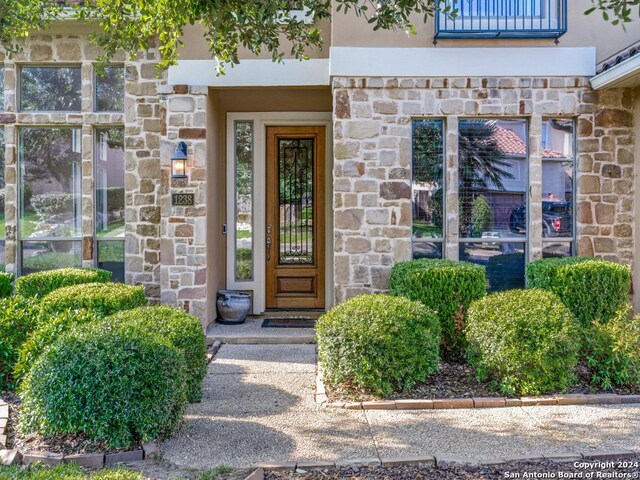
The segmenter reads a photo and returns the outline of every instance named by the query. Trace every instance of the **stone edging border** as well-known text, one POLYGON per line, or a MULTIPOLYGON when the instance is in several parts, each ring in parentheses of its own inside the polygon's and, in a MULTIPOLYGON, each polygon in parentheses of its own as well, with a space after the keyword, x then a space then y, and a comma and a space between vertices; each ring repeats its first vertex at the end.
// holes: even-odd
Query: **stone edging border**
POLYGON ((640 394, 627 395, 609 394, 563 394, 533 397, 508 398, 504 397, 441 398, 435 399, 409 399, 353 402, 337 401, 332 401, 327 397, 321 368, 318 364, 316 372, 316 384, 315 401, 324 409, 373 410, 422 410, 445 409, 471 409, 517 407, 535 406, 580 405, 631 404, 640 403, 640 394))
POLYGON ((463 467, 476 467, 514 464, 518 462, 552 461, 562 463, 586 460, 590 461, 629 458, 640 458, 640 450, 619 450, 617 451, 597 451, 543 455, 538 454, 523 456, 514 456, 502 459, 498 458, 494 459, 480 460, 449 456, 436 456, 385 458, 365 458, 332 462, 313 461, 299 462, 265 463, 259 464, 254 472, 249 475, 245 480, 264 480, 266 471, 313 470, 346 467, 352 466, 363 467, 391 466, 406 465, 440 467, 450 466, 463 467))
POLYGON ((53 467, 62 463, 76 463, 82 467, 99 469, 105 466, 111 466, 120 463, 159 458, 160 453, 158 445, 152 442, 143 444, 142 448, 129 451, 114 453, 96 453, 65 455, 42 451, 25 452, 18 449, 7 449, 7 439, 6 432, 9 415, 9 405, 0 398, 0 465, 8 466, 15 465, 28 465, 38 462, 53 467))

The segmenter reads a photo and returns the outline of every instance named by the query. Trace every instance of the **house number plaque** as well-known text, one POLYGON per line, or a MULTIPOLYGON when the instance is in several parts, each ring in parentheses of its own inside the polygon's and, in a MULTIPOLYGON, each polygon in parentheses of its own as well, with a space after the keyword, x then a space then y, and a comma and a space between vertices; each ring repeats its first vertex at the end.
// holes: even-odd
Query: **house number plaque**
POLYGON ((187 193, 172 193, 172 206, 195 206, 195 194, 187 193))

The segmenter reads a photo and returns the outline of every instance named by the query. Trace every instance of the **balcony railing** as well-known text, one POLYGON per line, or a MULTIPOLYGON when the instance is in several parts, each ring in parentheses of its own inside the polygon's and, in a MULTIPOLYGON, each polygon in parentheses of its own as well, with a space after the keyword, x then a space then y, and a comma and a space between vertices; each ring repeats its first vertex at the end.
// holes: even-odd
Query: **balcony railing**
POLYGON ((558 38, 566 32, 567 26, 567 0, 446 0, 446 4, 450 6, 452 10, 458 10, 453 14, 440 13, 436 15, 436 38, 558 38))

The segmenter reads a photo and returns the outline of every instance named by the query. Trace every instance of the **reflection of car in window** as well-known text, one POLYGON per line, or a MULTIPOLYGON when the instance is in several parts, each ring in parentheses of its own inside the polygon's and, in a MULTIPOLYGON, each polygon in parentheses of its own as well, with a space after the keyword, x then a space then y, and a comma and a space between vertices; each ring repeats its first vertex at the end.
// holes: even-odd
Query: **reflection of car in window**
MULTIPOLYGON (((572 237, 572 226, 573 216, 572 207, 570 202, 557 202, 542 201, 543 237, 572 237)), ((526 233, 526 204, 524 204, 512 210, 510 217, 509 227, 512 233, 526 233)))

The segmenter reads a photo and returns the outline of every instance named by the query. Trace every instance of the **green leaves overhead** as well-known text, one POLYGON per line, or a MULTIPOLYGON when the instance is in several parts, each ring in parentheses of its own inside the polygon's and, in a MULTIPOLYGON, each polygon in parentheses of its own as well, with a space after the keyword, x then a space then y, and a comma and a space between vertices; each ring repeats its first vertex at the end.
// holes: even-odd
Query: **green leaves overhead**
POLYGON ((640 0, 591 0, 593 5, 593 6, 584 13, 591 14, 597 10, 601 12, 602 16, 605 21, 610 21, 614 25, 622 24, 630 22, 635 18, 637 19, 640 15, 640 0))
MULTIPOLYGON (((20 40, 28 36, 30 31, 43 30, 54 20, 64 18, 96 23, 100 28, 92 36, 92 41, 104 50, 99 60, 106 63, 120 50, 133 57, 156 46, 157 40, 161 56, 158 67, 163 70, 176 63, 183 41, 184 27, 200 23, 212 57, 219 61, 218 71, 222 73, 225 65, 239 63, 241 48, 258 55, 268 53, 274 61, 281 61, 287 53, 295 59, 307 59, 310 50, 322 47, 323 41, 319 25, 332 14, 332 0, 94 0, 61 8, 62 4, 46 0, 0 0, 0 43, 10 52, 18 52, 20 40)), ((410 15, 422 15, 425 19, 438 9, 455 14, 454 1, 445 6, 444 0, 336 0, 333 6, 337 12, 350 12, 370 23, 374 29, 403 29, 410 33, 415 31, 410 19, 410 15)))

